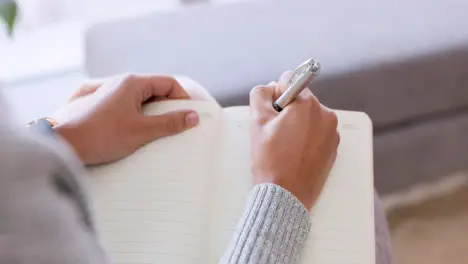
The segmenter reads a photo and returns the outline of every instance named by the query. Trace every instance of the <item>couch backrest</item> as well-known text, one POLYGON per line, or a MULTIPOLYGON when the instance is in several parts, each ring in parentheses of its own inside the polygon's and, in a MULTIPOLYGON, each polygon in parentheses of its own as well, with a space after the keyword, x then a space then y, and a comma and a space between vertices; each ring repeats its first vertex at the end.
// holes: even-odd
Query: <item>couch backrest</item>
MULTIPOLYGON (((326 84, 328 80, 336 80, 350 73, 364 71, 375 65, 404 61, 418 56, 465 45, 468 41, 468 1, 450 0, 441 1, 411 0, 376 1, 372 0, 329 0, 325 1, 311 0, 270 0, 221 4, 210 4, 193 6, 172 11, 158 12, 140 17, 96 25, 88 31, 86 43, 86 67, 92 78, 126 72, 151 72, 188 75, 202 84, 224 105, 247 104, 247 93, 252 86, 275 80, 284 70, 291 69, 309 57, 316 57, 323 65, 322 74, 314 91, 327 103, 333 107, 367 111, 377 124, 398 120, 408 113, 421 114, 426 109, 407 110, 415 103, 402 100, 403 107, 401 111, 380 111, 382 104, 375 96, 386 98, 398 97, 387 85, 398 86, 405 85, 390 70, 373 81, 382 85, 370 93, 362 87, 368 81, 358 78, 354 82, 326 84), (327 89, 328 84, 334 89, 327 89)), ((439 103, 428 100, 427 104, 439 103)))

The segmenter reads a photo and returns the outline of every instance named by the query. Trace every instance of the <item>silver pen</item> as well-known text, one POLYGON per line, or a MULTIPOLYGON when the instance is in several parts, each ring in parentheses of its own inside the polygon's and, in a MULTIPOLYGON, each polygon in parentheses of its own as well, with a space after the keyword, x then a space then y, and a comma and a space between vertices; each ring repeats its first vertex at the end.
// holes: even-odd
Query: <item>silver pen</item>
POLYGON ((309 59, 297 67, 294 72, 292 77, 288 82, 288 87, 284 93, 273 103, 273 108, 278 112, 280 112, 297 97, 300 93, 302 91, 312 83, 312 82, 319 73, 321 67, 319 62, 313 59, 309 59))

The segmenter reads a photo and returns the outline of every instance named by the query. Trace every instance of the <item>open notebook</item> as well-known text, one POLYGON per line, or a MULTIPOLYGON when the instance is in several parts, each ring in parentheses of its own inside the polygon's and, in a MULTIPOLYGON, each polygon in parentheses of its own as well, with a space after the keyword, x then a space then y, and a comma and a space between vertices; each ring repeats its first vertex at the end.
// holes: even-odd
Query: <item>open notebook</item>
MULTIPOLYGON (((90 169, 92 190, 99 228, 111 256, 116 263, 217 263, 227 246, 237 222, 242 213, 246 196, 252 186, 249 153, 249 107, 220 108, 216 103, 196 101, 173 101, 154 104, 146 107, 145 113, 151 115, 177 109, 194 109, 200 114, 201 122, 198 127, 179 135, 156 141, 144 147, 131 156, 118 162, 90 169)), ((341 138, 337 159, 321 197, 312 212, 312 229, 301 257, 301 263, 329 264, 340 263, 358 263, 367 264, 375 262, 373 185, 372 128, 370 120, 364 113, 337 111, 341 138)))

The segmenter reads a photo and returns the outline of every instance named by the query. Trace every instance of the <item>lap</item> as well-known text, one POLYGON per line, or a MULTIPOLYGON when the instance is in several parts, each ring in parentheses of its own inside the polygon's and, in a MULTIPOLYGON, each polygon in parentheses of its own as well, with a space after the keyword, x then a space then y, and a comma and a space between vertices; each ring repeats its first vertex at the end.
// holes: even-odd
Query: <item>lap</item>
POLYGON ((376 264, 388 264, 392 263, 391 250, 391 239, 385 213, 381 202, 377 193, 375 193, 374 208, 375 216, 375 220, 376 256, 376 264))

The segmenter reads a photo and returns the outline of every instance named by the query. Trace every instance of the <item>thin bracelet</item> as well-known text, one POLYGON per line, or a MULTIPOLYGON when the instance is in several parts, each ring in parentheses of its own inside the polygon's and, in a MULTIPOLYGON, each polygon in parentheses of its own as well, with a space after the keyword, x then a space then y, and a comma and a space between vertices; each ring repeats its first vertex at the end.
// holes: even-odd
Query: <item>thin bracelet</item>
POLYGON ((36 120, 29 123, 28 124, 28 128, 34 133, 55 137, 56 136, 55 132, 53 128, 57 123, 56 121, 50 118, 41 118, 36 120))

